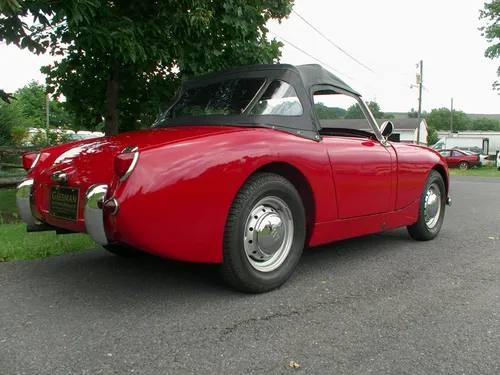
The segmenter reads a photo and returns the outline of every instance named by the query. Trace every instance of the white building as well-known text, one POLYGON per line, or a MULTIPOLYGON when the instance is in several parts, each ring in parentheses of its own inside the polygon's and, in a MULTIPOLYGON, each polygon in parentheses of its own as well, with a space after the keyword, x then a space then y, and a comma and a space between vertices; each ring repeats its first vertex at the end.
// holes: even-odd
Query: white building
MULTIPOLYGON (((394 126, 394 131, 392 135, 389 139, 396 142, 411 143, 417 143, 418 123, 418 118, 408 118, 404 119, 376 119, 380 127, 384 121, 391 121, 394 126)), ((336 119, 332 120, 320 120, 324 127, 332 127, 353 129, 371 131, 371 129, 366 119, 336 119)), ((425 119, 421 119, 420 136, 420 144, 427 146, 428 126, 425 119)))

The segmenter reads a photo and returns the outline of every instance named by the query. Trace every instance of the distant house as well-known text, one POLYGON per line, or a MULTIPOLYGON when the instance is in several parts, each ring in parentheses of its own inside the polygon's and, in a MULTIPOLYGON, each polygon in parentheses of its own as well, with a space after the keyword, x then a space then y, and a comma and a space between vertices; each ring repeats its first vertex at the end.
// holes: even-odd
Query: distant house
MULTIPOLYGON (((418 119, 414 118, 408 118, 406 119, 389 119, 394 125, 394 131, 390 139, 391 141, 409 143, 417 143, 417 139, 418 119)), ((323 127, 331 127, 353 129, 371 131, 371 129, 366 119, 335 119, 331 120, 320 120, 323 127)), ((420 144, 427 145, 428 127, 427 123, 425 119, 421 119, 420 140, 420 144)), ((379 126, 387 119, 377 119, 379 126)))

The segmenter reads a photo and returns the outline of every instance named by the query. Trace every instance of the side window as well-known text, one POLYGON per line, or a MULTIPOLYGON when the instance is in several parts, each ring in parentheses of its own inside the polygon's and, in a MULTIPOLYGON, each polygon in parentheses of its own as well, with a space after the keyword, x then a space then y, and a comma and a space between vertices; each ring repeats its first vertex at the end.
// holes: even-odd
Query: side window
POLYGON ((453 151, 452 154, 453 157, 459 157, 464 155, 464 154, 458 151, 453 151))
POLYGON ((316 91, 313 96, 315 109, 321 124, 322 128, 346 128, 358 130, 372 131, 370 124, 358 103, 356 99, 348 95, 329 90, 327 91, 316 91))
POLYGON ((443 157, 450 157, 451 155, 451 151, 442 151, 440 152, 443 157))
POLYGON ((294 88, 289 84, 280 80, 274 80, 268 87, 250 113, 250 115, 268 115, 291 116, 300 116, 303 112, 303 108, 294 88))

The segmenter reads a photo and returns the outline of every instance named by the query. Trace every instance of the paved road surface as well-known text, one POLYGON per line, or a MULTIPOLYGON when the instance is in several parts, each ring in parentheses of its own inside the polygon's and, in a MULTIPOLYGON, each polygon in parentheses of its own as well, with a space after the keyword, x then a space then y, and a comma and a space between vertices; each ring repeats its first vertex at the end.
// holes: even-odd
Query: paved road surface
POLYGON ((117 258, 99 250, 42 260, 0 264, 0 374, 292 374, 500 374, 500 241, 487 238, 500 236, 500 179, 454 178, 452 188, 454 202, 439 238, 429 244, 411 241, 403 229, 308 250, 292 279, 282 289, 263 295, 244 295, 227 289, 214 275, 212 267, 181 264, 153 259, 133 262, 117 258), (302 369, 288 368, 290 360, 300 364, 302 369))

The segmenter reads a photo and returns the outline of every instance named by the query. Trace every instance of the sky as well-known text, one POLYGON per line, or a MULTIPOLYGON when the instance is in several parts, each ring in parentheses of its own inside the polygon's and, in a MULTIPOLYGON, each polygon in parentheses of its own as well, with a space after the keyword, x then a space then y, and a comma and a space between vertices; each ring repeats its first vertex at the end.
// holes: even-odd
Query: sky
MULTIPOLYGON (((500 59, 492 60, 483 56, 488 45, 478 28, 484 24, 479 19, 479 11, 483 6, 483 0, 328 0, 295 0, 294 12, 280 24, 275 19, 268 23, 269 37, 281 40, 285 45, 282 51, 281 63, 299 64, 318 63, 338 76, 363 95, 365 100, 376 100, 384 112, 406 112, 413 108, 418 109, 418 87, 409 88, 416 83, 417 64, 423 59, 423 82, 422 109, 429 111, 433 108, 450 107, 451 97, 454 102, 454 108, 470 113, 500 113, 500 96, 492 89, 500 59), (303 18, 327 37, 329 41, 307 24, 303 18)), ((34 80, 44 83, 45 77, 40 72, 40 67, 51 63, 54 58, 48 55, 38 56, 12 45, 0 44, 0 87, 10 93, 34 80)))

